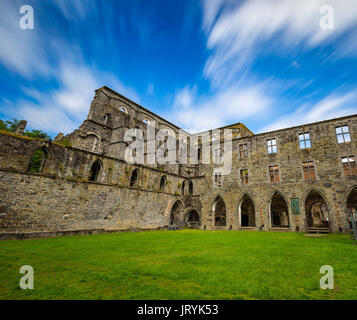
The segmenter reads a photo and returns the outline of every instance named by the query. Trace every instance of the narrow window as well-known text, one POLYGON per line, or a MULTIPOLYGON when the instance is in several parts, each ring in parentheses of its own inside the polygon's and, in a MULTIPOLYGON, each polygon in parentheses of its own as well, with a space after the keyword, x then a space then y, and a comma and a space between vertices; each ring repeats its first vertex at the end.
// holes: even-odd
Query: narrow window
POLYGON ((160 181, 160 190, 163 191, 164 191, 166 183, 166 176, 162 176, 161 180, 160 181))
POLYGON ((305 161, 307 162, 302 162, 303 168, 304 181, 305 180, 312 180, 316 179, 314 163, 313 161, 305 161))
POLYGON ((138 177, 139 173, 138 169, 135 169, 132 173, 130 180, 130 186, 132 187, 136 187, 138 183, 138 177))
POLYGON ((267 142, 268 154, 277 153, 277 150, 276 139, 268 139, 267 142))
POLYGON ((340 126, 336 127, 336 134, 339 145, 341 143, 347 143, 351 142, 351 139, 349 129, 347 125, 343 125, 345 126, 340 126))
POLYGON ((221 173, 215 173, 214 176, 214 183, 215 187, 223 187, 223 177, 221 173))
POLYGON ((311 143, 310 136, 309 132, 305 132, 307 133, 303 133, 299 134, 299 141, 300 149, 307 149, 311 148, 311 143))
POLYGON ((181 191, 181 195, 184 195, 185 193, 185 181, 182 182, 181 191))
POLYGON ((351 177, 351 178, 357 173, 356 168, 356 164, 355 157, 353 156, 350 156, 346 157, 342 157, 342 162, 344 174, 347 177, 351 177))
POLYGON ((194 182, 190 181, 189 186, 189 194, 192 195, 193 193, 193 183, 194 182))
POLYGON ((248 185, 249 183, 248 169, 242 169, 244 170, 240 170, 240 174, 241 182, 242 185, 248 185))
POLYGON ((275 166, 269 166, 269 170, 270 180, 271 183, 278 183, 280 182, 279 173, 279 169, 278 165, 273 165, 275 166))
POLYGON ((248 157, 248 149, 247 144, 243 144, 239 145, 239 158, 240 160, 247 159, 248 157))

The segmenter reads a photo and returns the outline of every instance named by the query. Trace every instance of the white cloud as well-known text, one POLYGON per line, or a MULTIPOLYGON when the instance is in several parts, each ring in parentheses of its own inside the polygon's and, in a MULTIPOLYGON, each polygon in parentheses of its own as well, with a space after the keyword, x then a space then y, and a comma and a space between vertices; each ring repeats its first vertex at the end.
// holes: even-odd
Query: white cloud
POLYGON ((273 122, 261 129, 260 132, 266 132, 295 126, 335 118, 357 113, 356 94, 351 91, 343 94, 334 93, 323 99, 315 104, 307 104, 303 105, 290 114, 286 114, 278 118, 273 122))
POLYGON ((200 132, 209 129, 217 128, 233 122, 242 121, 253 115, 257 118, 270 108, 272 99, 264 93, 264 86, 253 86, 249 87, 233 87, 222 91, 212 96, 197 95, 196 88, 192 88, 186 87, 176 93, 173 111, 167 117, 179 125, 184 129, 192 133, 200 132))
MULTIPOLYGON (((216 1, 212 6, 210 1, 203 1, 203 27, 205 31, 213 24, 208 36, 207 47, 213 52, 206 63, 204 73, 214 86, 229 85, 230 80, 238 73, 245 69, 259 53, 273 52, 278 54, 301 44, 307 49, 316 47, 334 40, 357 25, 357 0, 313 0, 303 0, 295 1, 277 0, 273 1, 259 0, 249 0, 232 8, 232 0, 225 1, 216 1), (329 3, 334 11, 335 30, 323 30, 320 26, 320 20, 323 15, 319 12, 321 7, 329 3)), ((336 50, 342 50, 345 44, 341 44, 340 49, 337 45, 336 50)))
POLYGON ((0 24, 0 37, 1 41, 0 50, 0 63, 5 67, 11 71, 15 71, 25 77, 30 78, 33 74, 35 69, 37 74, 46 75, 50 72, 50 68, 46 63, 46 54, 43 47, 39 44, 41 40, 36 29, 36 20, 35 22, 35 30, 22 30, 19 26, 19 22, 20 16, 19 11, 20 5, 17 5, 17 1, 0 1, 0 11, 1 15, 0 24))
POLYGON ((30 128, 40 129, 51 134, 55 134, 59 132, 69 133, 78 127, 83 121, 87 115, 94 95, 94 91, 105 84, 131 99, 138 101, 137 95, 133 89, 126 87, 119 81, 111 75, 95 71, 82 64, 78 64, 63 62, 57 75, 57 80, 59 84, 59 88, 42 92, 36 89, 23 87, 22 90, 25 95, 35 101, 25 100, 23 99, 3 108, 3 112, 9 116, 27 120, 30 128))

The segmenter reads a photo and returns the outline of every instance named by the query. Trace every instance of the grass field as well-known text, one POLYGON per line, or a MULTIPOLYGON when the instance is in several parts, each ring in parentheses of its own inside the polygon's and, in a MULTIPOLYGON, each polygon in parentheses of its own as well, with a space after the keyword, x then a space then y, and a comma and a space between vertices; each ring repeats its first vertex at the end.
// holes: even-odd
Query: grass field
POLYGON ((349 235, 330 235, 323 237, 308 237, 298 233, 290 233, 243 231, 213 231, 184 230, 180 231, 159 231, 62 237, 58 238, 20 241, 0 241, 0 299, 357 299, 357 245, 353 245, 349 235), (332 265, 335 273, 335 288, 331 290, 320 290, 319 283, 321 275, 319 271, 322 265, 332 265), (20 290, 18 281, 22 275, 18 271, 22 265, 31 265, 34 270, 34 290, 20 290))

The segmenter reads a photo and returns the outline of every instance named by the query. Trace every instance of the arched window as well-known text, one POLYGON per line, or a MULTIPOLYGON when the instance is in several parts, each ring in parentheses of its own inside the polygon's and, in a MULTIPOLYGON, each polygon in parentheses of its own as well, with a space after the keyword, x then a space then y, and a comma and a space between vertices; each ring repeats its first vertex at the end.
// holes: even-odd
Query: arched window
POLYGON ((130 186, 132 187, 136 187, 138 184, 139 171, 140 170, 137 169, 133 170, 133 171, 131 175, 130 182, 130 186))
POLYGON ((147 124, 145 125, 150 125, 150 120, 146 118, 143 120, 143 123, 147 124))
POLYGON ((89 181, 98 181, 100 172, 102 165, 101 167, 101 162, 98 160, 96 160, 92 165, 90 170, 89 177, 89 181))
POLYGON ((166 176, 162 176, 160 182, 160 190, 163 191, 164 191, 166 183, 166 176))
POLYGON ((28 169, 29 172, 36 173, 42 173, 45 166, 46 161, 48 156, 48 152, 46 148, 44 147, 43 147, 36 150, 33 155, 30 163, 28 169))
POLYGON ((191 180, 189 183, 189 194, 192 195, 193 193, 193 183, 191 180))
POLYGON ((118 109, 121 111, 127 114, 128 113, 126 107, 122 106, 118 109))
POLYGON ((185 181, 182 182, 181 191, 181 195, 184 195, 185 193, 185 181))

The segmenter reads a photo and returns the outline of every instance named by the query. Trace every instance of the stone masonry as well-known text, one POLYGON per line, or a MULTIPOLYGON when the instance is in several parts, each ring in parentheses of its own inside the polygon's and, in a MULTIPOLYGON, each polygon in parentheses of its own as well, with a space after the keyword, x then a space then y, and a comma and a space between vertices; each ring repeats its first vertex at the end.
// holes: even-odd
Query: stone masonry
MULTIPOLYGON (((356 167, 357 115, 340 118, 259 134, 255 134, 239 122, 221 129, 232 129, 232 169, 227 175, 217 175, 213 164, 190 164, 191 155, 188 149, 188 164, 179 164, 179 138, 183 135, 188 142, 195 136, 183 131, 178 127, 105 86, 97 90, 89 111, 88 117, 78 129, 67 135, 59 134, 53 142, 30 138, 23 135, 23 124, 18 133, 0 132, 0 238, 9 238, 9 234, 46 233, 52 235, 63 232, 136 230, 183 226, 211 230, 267 230, 303 232, 319 229, 331 232, 350 232, 349 214, 357 210, 357 175, 356 167), (176 140, 177 162, 168 164, 129 164, 124 159, 124 152, 128 145, 124 138, 125 131, 132 128, 141 129, 146 135, 147 126, 155 126, 155 131, 166 129, 174 133, 167 136, 176 140), (41 149, 41 163, 33 170, 34 155, 41 149)), ((204 147, 204 143, 198 139, 198 153, 204 147)), ((150 156, 146 148, 145 158, 150 156)))

